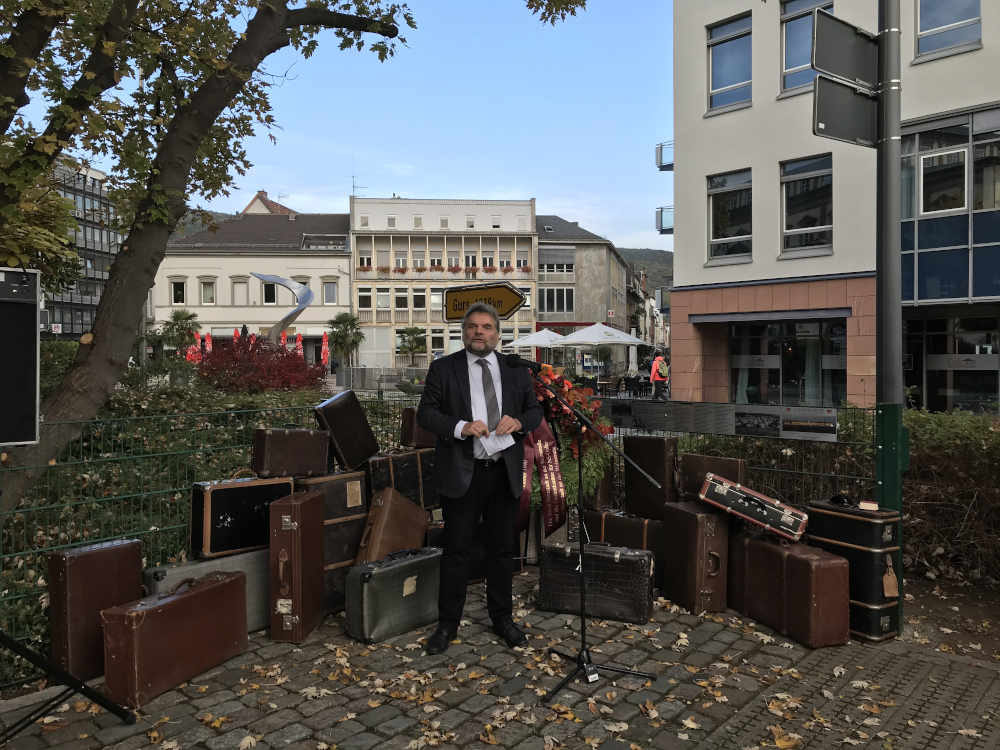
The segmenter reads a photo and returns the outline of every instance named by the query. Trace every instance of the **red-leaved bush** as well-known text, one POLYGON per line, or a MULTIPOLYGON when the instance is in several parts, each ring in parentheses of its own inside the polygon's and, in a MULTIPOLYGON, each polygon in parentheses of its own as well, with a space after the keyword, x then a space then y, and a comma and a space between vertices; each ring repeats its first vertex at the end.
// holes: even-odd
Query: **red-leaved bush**
POLYGON ((261 338, 245 338, 241 337, 230 346, 216 346, 212 352, 205 354, 198 366, 198 376, 216 388, 230 392, 258 392, 281 389, 290 390, 317 387, 325 377, 326 368, 323 364, 310 365, 294 350, 270 346, 261 338))

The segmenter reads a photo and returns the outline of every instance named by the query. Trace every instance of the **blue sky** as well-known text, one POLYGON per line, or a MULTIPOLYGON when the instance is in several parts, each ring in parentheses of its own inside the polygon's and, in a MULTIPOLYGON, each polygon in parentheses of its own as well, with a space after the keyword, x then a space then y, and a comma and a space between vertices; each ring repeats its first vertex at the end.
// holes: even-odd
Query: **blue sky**
POLYGON ((365 197, 512 199, 536 198, 538 213, 557 214, 626 247, 672 248, 671 238, 653 230, 655 207, 672 204, 672 174, 658 172, 654 163, 654 144, 672 138, 672 0, 589 0, 587 10, 553 27, 541 24, 519 0, 411 0, 419 28, 404 33, 409 43, 383 64, 372 53, 340 52, 332 35, 324 37, 316 54, 307 61, 287 51, 271 57, 267 71, 287 76, 272 89, 277 145, 263 134, 247 143, 253 167, 229 197, 214 200, 205 207, 229 212, 241 210, 258 190, 301 212, 347 212, 353 173, 365 197))

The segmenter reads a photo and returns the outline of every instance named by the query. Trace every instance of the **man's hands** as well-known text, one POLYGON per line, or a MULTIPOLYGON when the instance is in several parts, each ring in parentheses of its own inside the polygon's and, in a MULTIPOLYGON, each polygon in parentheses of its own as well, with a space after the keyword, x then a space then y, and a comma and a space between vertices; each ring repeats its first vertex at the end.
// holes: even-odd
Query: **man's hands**
POLYGON ((521 430, 522 426, 520 421, 508 415, 503 415, 496 428, 496 435, 507 435, 521 430))
MULTIPOLYGON (((500 420, 495 431, 497 435, 507 435, 516 432, 521 431, 522 426, 519 420, 508 415, 503 415, 500 420)), ((489 435, 489 430, 486 424, 480 420, 468 422, 463 426, 461 433, 463 437, 477 437, 481 438, 489 435)))
POLYGON ((484 437, 488 436, 489 432, 487 425, 482 420, 478 420, 474 421, 468 422, 463 426, 461 433, 463 437, 484 437))

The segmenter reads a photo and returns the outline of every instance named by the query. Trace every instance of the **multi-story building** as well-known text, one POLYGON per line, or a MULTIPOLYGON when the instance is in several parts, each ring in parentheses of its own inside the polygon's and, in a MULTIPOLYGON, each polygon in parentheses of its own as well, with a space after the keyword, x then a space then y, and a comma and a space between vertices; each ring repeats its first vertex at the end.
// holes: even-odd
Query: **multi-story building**
POLYGON ((307 285, 314 293, 314 300, 287 331, 292 340, 300 332, 303 336, 304 353, 308 362, 320 361, 322 335, 328 328, 327 322, 339 313, 351 311, 351 262, 348 238, 349 223, 347 214, 300 214, 292 213, 244 213, 207 230, 172 241, 157 272, 147 309, 150 322, 161 323, 170 319, 173 310, 184 309, 197 313, 202 332, 208 332, 223 345, 232 340, 233 330, 246 324, 251 333, 263 335, 295 305, 292 293, 284 287, 252 277, 251 272, 281 276, 307 285))
MULTIPOLYGON (((875 397, 875 151, 812 135, 811 13, 819 7, 863 28, 876 30, 876 4, 868 0, 790 0, 765 4, 749 0, 717 0, 711 3, 674 3, 675 119, 673 157, 658 159, 675 177, 673 228, 660 212, 661 230, 675 233, 674 286, 670 294, 673 398, 683 400, 816 406, 841 404, 872 405, 875 397)), ((902 265, 905 377, 918 403, 936 409, 994 404, 1000 399, 1000 85, 990 74, 1000 63, 1000 4, 977 1, 915 0, 902 4, 902 265)))
POLYGON ((462 348, 460 324, 446 324, 443 319, 443 292, 450 287, 507 279, 527 296, 527 304, 501 325, 504 344, 534 331, 538 242, 535 230, 535 200, 462 200, 366 198, 352 196, 350 218, 354 281, 353 304, 366 338, 359 351, 359 360, 371 367, 393 367, 410 365, 425 366, 433 356, 452 352, 462 348), (412 356, 400 352, 403 328, 420 327, 426 330, 425 353, 412 356))
POLYGON ((78 170, 65 163, 59 163, 54 170, 56 188, 63 197, 73 202, 76 225, 71 238, 79 255, 81 263, 81 275, 73 287, 59 294, 47 295, 45 305, 48 312, 47 330, 55 337, 77 338, 83 333, 91 329, 98 304, 113 261, 118 252, 120 237, 115 228, 116 212, 104 184, 106 176, 102 171, 86 168, 78 170))

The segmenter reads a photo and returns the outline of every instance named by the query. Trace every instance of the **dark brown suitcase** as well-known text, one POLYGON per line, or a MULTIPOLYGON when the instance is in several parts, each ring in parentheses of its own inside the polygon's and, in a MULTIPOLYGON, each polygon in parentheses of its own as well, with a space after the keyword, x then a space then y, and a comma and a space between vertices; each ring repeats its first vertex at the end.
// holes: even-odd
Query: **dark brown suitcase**
POLYGON ((390 487, 380 491, 373 499, 355 561, 355 565, 380 560, 394 552, 422 548, 428 524, 427 513, 420 506, 412 502, 390 487))
POLYGON ((848 640, 850 620, 848 563, 846 559, 820 549, 801 544, 789 544, 761 537, 750 539, 747 549, 745 578, 746 594, 746 615, 811 648, 845 644, 848 640))
POLYGON ((141 599, 142 595, 142 549, 139 540, 118 540, 51 552, 48 557, 49 605, 52 662, 84 682, 102 674, 104 669, 104 652, 100 610, 141 599))
POLYGON ((703 504, 690 501, 664 504, 664 539, 665 559, 662 591, 666 598, 696 615, 706 611, 721 611, 727 607, 727 576, 729 545, 728 536, 728 517, 703 504))
POLYGON ((746 614, 746 593, 749 543, 752 537, 748 532, 742 529, 736 530, 731 528, 729 539, 729 556, 727 570, 727 607, 742 614, 746 614))
POLYGON ((405 497, 427 510, 440 505, 433 474, 434 456, 434 449, 423 448, 379 455, 370 458, 366 465, 369 483, 369 492, 373 496, 382 489, 392 487, 405 497))
POLYGON ((322 620, 324 613, 324 578, 323 549, 324 493, 321 489, 305 492, 300 492, 274 502, 270 505, 270 636, 272 640, 301 643, 322 620))
POLYGON ((705 474, 711 473, 732 479, 736 483, 745 484, 746 462, 742 459, 712 456, 688 453, 680 453, 678 460, 678 479, 677 483, 678 499, 692 501, 697 500, 705 480, 705 474))
POLYGON ((329 433, 333 453, 342 468, 350 471, 357 470, 369 458, 377 453, 379 449, 378 443, 364 410, 353 391, 348 390, 337 394, 315 407, 314 410, 319 426, 329 433))
POLYGON ((584 510, 584 521, 590 541, 605 543, 613 546, 647 550, 654 552, 655 570, 654 576, 656 585, 662 587, 666 555, 664 525, 662 521, 649 519, 617 512, 584 510))
POLYGON ((320 490, 324 491, 323 550, 325 611, 333 613, 342 611, 345 603, 347 571, 354 563, 366 523, 368 511, 368 493, 365 472, 358 471, 295 480, 297 490, 320 490))
POLYGON ((627 462, 625 463, 624 478, 625 489, 624 510, 629 513, 652 519, 663 519, 663 502, 671 502, 676 500, 674 473, 677 450, 677 438, 654 436, 626 436, 623 441, 623 452, 662 486, 658 489, 627 462))
POLYGON ((251 467, 254 473, 260 477, 282 476, 283 477, 314 476, 328 473, 330 435, 324 430, 260 428, 254 432, 251 467))
POLYGON ((402 409, 401 418, 401 425, 400 444, 407 447, 418 448, 434 448, 436 444, 436 435, 426 430, 419 425, 416 418, 416 408, 412 407, 402 409))
POLYGON ((104 633, 105 687, 110 698, 117 703, 133 708, 139 708, 153 698, 245 651, 248 645, 246 622, 245 576, 242 572, 216 572, 202 578, 182 581, 173 592, 106 609, 100 613, 104 633))
POLYGON ((293 479, 287 478, 239 479, 195 483, 192 492, 191 523, 191 545, 194 556, 200 558, 212 558, 267 547, 269 535, 269 520, 268 507, 270 503, 293 492, 293 479))

